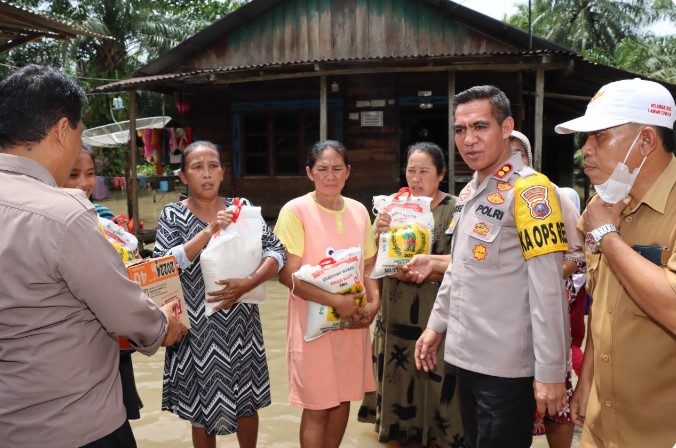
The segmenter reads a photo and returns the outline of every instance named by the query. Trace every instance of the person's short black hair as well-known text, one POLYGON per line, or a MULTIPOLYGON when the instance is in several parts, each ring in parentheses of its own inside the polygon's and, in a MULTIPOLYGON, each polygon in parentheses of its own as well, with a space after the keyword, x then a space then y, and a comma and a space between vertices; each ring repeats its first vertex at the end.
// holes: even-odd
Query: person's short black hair
POLYGON ((431 157, 436 168, 437 175, 441 174, 446 167, 444 155, 442 150, 437 144, 430 142, 418 142, 409 146, 407 152, 406 161, 407 165, 410 157, 413 153, 418 152, 426 153, 431 157))
POLYGON ((453 100, 453 107, 454 111, 459 105, 478 100, 488 100, 491 105, 491 113, 500 126, 507 117, 512 117, 510 101, 502 90, 492 85, 483 85, 481 86, 475 86, 458 93, 453 100))
POLYGON ((15 70, 0 83, 0 151, 7 146, 24 145, 38 142, 44 139, 52 127, 63 117, 67 118, 72 129, 76 129, 82 117, 82 109, 87 101, 84 91, 75 81, 64 73, 52 67, 32 64, 15 70))
POLYGON ((194 142, 193 142, 183 149, 180 165, 180 170, 185 173, 186 164, 185 163, 187 156, 195 149, 199 147, 207 147, 215 150, 218 155, 220 165, 223 169, 224 165, 222 155, 217 145, 209 141, 203 140, 199 140, 194 142))
POLYGON ((676 134, 673 128, 671 129, 661 126, 655 126, 658 135, 661 140, 664 147, 666 151, 671 153, 676 154, 676 134))
POLYGON ((312 169, 317 160, 325 150, 330 148, 333 149, 342 157, 345 164, 347 167, 349 164, 349 158, 348 153, 346 149, 343 144, 335 140, 324 140, 316 143, 311 147, 308 153, 307 160, 307 166, 312 169))

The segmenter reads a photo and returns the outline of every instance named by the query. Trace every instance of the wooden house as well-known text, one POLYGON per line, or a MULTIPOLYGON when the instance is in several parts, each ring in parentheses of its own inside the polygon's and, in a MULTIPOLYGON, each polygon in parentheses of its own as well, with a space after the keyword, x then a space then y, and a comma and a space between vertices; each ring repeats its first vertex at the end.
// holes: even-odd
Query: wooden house
POLYGON ((501 88, 511 100, 517 128, 530 137, 534 146, 534 165, 562 186, 572 184, 574 137, 554 135, 554 125, 583 113, 587 103, 602 84, 636 75, 590 62, 568 49, 471 10, 455 2, 443 0, 252 0, 138 70, 132 78, 104 86, 98 91, 129 91, 132 115, 136 90, 150 90, 192 99, 191 108, 182 119, 185 126, 192 126, 194 138, 214 141, 222 149, 227 168, 222 190, 225 195, 247 197, 263 208, 265 217, 274 218, 283 203, 312 189, 304 171, 307 149, 319 139, 330 138, 342 141, 348 148, 353 171, 343 194, 360 200, 370 209, 372 195, 395 192, 405 181, 401 168, 407 146, 417 141, 433 141, 448 151, 449 175, 444 188, 457 193, 469 179, 470 171, 460 158, 453 144, 451 102, 455 93, 478 84, 492 84, 501 88))

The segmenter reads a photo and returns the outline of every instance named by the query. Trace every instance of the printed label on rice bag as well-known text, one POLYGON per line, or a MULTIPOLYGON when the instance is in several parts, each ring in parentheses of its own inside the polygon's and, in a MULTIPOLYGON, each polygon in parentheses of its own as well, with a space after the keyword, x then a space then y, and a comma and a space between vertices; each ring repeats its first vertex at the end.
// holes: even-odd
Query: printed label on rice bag
MULTIPOLYGON (((336 322, 340 321, 340 317, 333 307, 328 306, 324 306, 320 309, 319 314, 321 315, 325 313, 327 322, 336 322)), ((359 284, 354 284, 346 289, 345 289, 337 293, 343 295, 352 294, 356 294, 365 290, 362 284, 358 283, 359 284)), ((355 303, 361 308, 365 305, 366 301, 366 296, 365 294, 359 298, 355 298, 355 303)))
POLYGON ((429 244, 430 242, 430 229, 426 226, 418 224, 409 224, 398 227, 392 228, 383 235, 385 241, 382 241, 381 248, 387 247, 388 251, 387 253, 389 258, 394 259, 403 258, 408 259, 417 254, 425 254, 430 252, 429 244))

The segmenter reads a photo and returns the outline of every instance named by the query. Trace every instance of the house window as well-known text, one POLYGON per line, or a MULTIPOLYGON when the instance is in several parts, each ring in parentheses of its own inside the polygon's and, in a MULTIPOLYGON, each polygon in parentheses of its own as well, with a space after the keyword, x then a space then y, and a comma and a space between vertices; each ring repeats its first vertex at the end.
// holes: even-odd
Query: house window
POLYGON ((304 171, 307 149, 319 139, 319 113, 315 111, 277 111, 264 113, 247 113, 241 115, 242 157, 242 174, 247 175, 265 175, 269 176, 302 175, 304 171))

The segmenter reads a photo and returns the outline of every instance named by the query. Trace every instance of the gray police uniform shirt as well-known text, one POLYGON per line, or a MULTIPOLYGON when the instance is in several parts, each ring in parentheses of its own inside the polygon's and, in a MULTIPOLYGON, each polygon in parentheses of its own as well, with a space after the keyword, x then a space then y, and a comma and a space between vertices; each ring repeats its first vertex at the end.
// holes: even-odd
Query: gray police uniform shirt
POLYGON ((134 342, 141 353, 151 354, 157 351, 167 331, 167 321, 163 312, 143 294, 138 284, 129 280, 120 256, 99 230, 95 208, 80 190, 58 188, 51 174, 41 165, 27 158, 0 153, 0 349, 0 446, 55 448, 82 446, 109 434, 121 426, 126 420, 118 367, 119 353, 117 336, 124 335, 134 342))
POLYGON ((488 176, 479 184, 476 177, 461 191, 454 212, 454 217, 447 232, 453 234, 452 261, 446 271, 427 327, 439 333, 446 332, 444 359, 449 363, 470 371, 505 378, 533 377, 543 383, 563 383, 565 378, 570 336, 567 305, 562 276, 562 253, 567 249, 566 236, 557 194, 547 178, 521 162, 520 154, 511 156, 493 175, 488 176))

